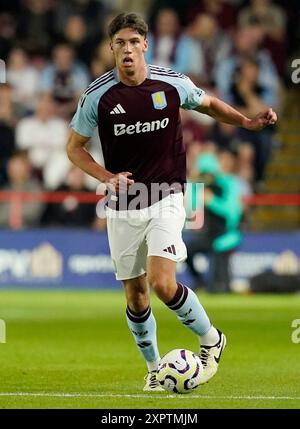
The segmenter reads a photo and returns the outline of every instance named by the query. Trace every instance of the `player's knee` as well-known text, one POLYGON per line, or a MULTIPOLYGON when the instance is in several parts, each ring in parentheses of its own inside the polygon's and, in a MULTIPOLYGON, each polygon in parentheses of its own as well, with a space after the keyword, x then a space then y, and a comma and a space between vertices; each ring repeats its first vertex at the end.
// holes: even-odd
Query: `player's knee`
POLYGON ((166 303, 170 301, 173 297, 175 292, 176 292, 176 282, 175 285, 173 281, 169 276, 165 276, 160 274, 159 276, 153 276, 148 279, 150 286, 161 300, 166 303))

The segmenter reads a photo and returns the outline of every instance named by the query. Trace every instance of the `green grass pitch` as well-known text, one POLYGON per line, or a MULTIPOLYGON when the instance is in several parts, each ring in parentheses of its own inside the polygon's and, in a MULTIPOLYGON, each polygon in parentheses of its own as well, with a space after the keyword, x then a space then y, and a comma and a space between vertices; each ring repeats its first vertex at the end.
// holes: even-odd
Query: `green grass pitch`
MULTIPOLYGON (((125 408, 133 409, 142 408, 191 408, 300 408, 300 345, 292 342, 292 320, 300 318, 300 296, 243 296, 229 295, 212 296, 201 294, 200 298, 215 325, 227 334, 227 348, 223 355, 217 375, 207 384, 186 395, 170 395, 166 392, 150 394, 142 391, 145 366, 126 324, 125 315, 125 302, 122 292, 90 291, 35 291, 1 290, 0 295, 0 318, 6 322, 7 342, 0 345, 0 408, 98 408, 102 409, 125 408)), ((152 306, 158 325, 158 338, 161 355, 174 348, 180 347, 197 350, 198 342, 194 335, 179 323, 173 313, 152 295, 152 306)))

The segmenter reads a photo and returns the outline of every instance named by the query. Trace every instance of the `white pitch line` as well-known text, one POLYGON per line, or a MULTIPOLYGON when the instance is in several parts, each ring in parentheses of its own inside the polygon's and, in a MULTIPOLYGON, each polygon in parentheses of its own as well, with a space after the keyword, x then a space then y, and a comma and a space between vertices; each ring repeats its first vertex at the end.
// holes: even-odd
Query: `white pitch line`
POLYGON ((123 398, 153 398, 157 397, 161 398, 172 399, 208 399, 241 400, 300 400, 300 397, 280 396, 221 396, 199 395, 193 395, 189 394, 185 395, 179 395, 151 394, 119 394, 109 393, 105 394, 89 393, 50 393, 42 392, 38 393, 28 392, 0 392, 0 397, 44 397, 71 397, 78 398, 76 397, 89 398, 106 398, 110 397, 123 398))

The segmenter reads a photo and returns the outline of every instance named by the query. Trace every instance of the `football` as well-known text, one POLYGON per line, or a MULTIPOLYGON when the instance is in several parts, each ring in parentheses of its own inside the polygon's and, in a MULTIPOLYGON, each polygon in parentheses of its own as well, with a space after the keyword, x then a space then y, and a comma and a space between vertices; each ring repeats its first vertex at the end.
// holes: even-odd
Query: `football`
POLYGON ((202 364, 200 358, 196 354, 189 350, 183 349, 174 349, 165 354, 159 362, 157 374, 157 379, 162 387, 167 391, 177 393, 189 393, 200 384, 201 373, 203 370, 202 364))

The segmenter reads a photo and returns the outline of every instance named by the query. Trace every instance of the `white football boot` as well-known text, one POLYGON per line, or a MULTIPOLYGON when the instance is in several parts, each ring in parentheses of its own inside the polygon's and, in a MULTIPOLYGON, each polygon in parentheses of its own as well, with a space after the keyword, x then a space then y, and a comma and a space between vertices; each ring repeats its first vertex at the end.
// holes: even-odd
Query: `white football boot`
POLYGON ((161 386, 159 382, 156 378, 157 371, 150 371, 144 378, 145 382, 146 381, 143 391, 149 391, 160 392, 165 391, 161 386))
POLYGON ((226 344, 226 336, 222 332, 217 329, 219 336, 219 340, 214 346, 210 346, 202 345, 200 349, 200 352, 199 356, 203 366, 203 370, 199 378, 200 380, 200 384, 204 384, 208 382, 217 372, 219 363, 222 353, 225 348, 226 344))

